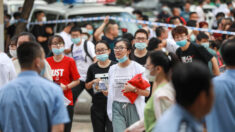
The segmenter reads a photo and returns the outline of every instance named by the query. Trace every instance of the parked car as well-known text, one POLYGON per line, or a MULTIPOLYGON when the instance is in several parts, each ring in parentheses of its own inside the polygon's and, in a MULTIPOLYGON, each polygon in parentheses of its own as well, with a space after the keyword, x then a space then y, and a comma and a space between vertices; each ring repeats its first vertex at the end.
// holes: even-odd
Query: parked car
MULTIPOLYGON (((14 12, 17 12, 19 7, 23 7, 24 1, 26 0, 4 0, 3 2, 4 6, 4 10, 6 10, 8 14, 12 15, 14 12)), ((34 7, 47 5, 48 3, 46 1, 42 0, 35 0, 34 5, 34 7)))
MULTIPOLYGON (((64 4, 60 2, 55 2, 57 3, 50 4, 46 6, 38 6, 34 8, 33 9, 31 13, 29 18, 29 22, 35 22, 36 16, 36 12, 38 11, 42 11, 46 14, 47 20, 61 20, 65 19, 84 18, 90 17, 107 16, 105 15, 120 17, 125 18, 129 18, 134 19, 134 18, 126 9, 122 7, 112 6, 106 6, 102 4, 80 4, 72 5, 64 4)), ((120 28, 120 34, 122 31, 122 29, 127 29, 127 32, 134 34, 137 29, 138 29, 137 24, 126 22, 116 21, 118 24, 120 28)), ((88 23, 93 24, 94 28, 98 28, 104 20, 97 20, 99 21, 81 22, 76 22, 77 25, 81 27, 85 26, 88 23)), ((53 30, 56 33, 61 32, 63 29, 66 23, 61 23, 59 24, 55 24, 53 30)), ((27 27, 30 28, 30 26, 27 27)))

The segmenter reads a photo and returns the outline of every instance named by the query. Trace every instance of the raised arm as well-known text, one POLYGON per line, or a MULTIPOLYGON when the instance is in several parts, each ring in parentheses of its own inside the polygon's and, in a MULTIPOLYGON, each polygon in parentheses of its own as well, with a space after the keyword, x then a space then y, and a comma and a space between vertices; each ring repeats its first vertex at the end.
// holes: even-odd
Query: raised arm
POLYGON ((109 20, 109 16, 106 16, 103 23, 101 25, 98 29, 97 28, 94 34, 94 37, 96 41, 102 40, 101 39, 101 35, 104 30, 105 26, 108 24, 109 20))

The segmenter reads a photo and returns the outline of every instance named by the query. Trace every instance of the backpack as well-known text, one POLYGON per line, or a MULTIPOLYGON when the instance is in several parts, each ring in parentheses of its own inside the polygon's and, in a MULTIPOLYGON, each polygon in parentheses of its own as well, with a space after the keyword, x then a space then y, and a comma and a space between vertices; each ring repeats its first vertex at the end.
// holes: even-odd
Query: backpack
MULTIPOLYGON (((85 62, 87 62, 87 56, 93 61, 94 61, 90 54, 89 53, 87 47, 87 42, 89 41, 85 40, 84 45, 84 50, 86 55, 85 58, 85 62)), ((71 52, 73 58, 73 52, 74 44, 72 44, 71 47, 71 52)))

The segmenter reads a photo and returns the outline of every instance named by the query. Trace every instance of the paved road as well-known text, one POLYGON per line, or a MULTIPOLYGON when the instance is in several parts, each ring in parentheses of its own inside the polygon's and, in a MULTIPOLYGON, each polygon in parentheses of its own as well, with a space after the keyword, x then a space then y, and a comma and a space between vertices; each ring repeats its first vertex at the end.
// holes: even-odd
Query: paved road
POLYGON ((92 132, 92 126, 90 118, 90 115, 76 115, 75 113, 72 126, 72 131, 70 132, 92 132))
POLYGON ((73 122, 72 129, 72 131, 70 132, 92 132, 92 126, 91 122, 73 122))

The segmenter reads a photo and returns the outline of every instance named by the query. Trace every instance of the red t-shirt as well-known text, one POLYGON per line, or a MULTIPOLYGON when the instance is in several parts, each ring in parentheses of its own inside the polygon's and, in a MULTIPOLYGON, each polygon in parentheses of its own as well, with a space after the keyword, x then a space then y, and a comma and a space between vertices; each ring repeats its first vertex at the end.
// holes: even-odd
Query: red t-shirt
MULTIPOLYGON (((75 61, 72 58, 65 56, 64 57, 60 62, 55 62, 53 58, 53 57, 46 58, 52 70, 52 73, 53 81, 59 85, 62 83, 65 85, 67 85, 72 82, 72 81, 77 80, 81 77, 80 76, 77 69, 75 61)), ((67 98, 72 102, 68 105, 73 105, 73 97, 72 90, 70 89, 63 91, 66 98, 67 98)))

